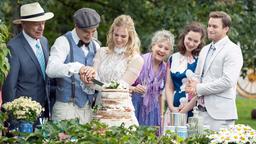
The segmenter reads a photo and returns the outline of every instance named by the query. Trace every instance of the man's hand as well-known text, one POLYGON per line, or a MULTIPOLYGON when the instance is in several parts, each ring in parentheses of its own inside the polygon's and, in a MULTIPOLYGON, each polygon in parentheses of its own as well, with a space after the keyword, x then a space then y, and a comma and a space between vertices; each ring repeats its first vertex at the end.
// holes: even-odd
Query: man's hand
POLYGON ((86 83, 92 83, 92 81, 90 81, 96 77, 96 72, 94 68, 89 66, 82 66, 79 71, 80 77, 81 80, 86 83))

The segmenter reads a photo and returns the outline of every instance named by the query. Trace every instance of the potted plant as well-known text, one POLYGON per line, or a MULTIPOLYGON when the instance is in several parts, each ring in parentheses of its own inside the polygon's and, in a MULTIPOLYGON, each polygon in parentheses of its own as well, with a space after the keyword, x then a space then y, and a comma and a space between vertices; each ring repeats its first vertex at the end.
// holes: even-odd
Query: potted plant
POLYGON ((33 132, 33 124, 37 119, 40 115, 42 111, 44 111, 43 107, 37 102, 32 100, 31 97, 28 97, 22 96, 18 98, 13 100, 13 101, 3 104, 3 107, 12 117, 18 121, 19 121, 19 131, 21 132, 25 132, 29 133, 33 132))

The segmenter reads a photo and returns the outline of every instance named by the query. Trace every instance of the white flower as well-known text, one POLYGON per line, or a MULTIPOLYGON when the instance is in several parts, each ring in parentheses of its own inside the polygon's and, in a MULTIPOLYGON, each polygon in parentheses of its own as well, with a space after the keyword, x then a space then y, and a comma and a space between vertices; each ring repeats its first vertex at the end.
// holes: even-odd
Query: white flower
POLYGON ((211 140, 211 142, 212 144, 221 143, 225 144, 226 142, 227 144, 230 143, 240 144, 245 143, 256 143, 256 131, 249 126, 240 124, 239 124, 232 127, 224 129, 221 129, 217 132, 208 136, 211 140))
POLYGON ((43 110, 42 106, 37 102, 32 100, 31 97, 28 97, 22 96, 16 99, 11 102, 6 102, 8 103, 3 104, 3 108, 7 110, 6 111, 10 112, 17 120, 21 120, 32 121, 32 122, 36 120, 39 115, 40 115, 43 110))

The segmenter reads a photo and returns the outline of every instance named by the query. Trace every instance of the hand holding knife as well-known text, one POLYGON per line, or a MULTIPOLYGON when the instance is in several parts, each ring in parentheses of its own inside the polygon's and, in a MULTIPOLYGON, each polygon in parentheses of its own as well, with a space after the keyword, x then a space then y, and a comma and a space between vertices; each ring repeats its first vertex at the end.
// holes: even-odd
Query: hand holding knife
POLYGON ((101 86, 105 85, 104 84, 104 83, 98 80, 93 78, 91 81, 95 84, 101 86))
POLYGON ((95 78, 96 74, 96 72, 94 68, 90 66, 82 66, 80 69, 78 74, 80 75, 80 79, 84 82, 87 83, 91 83, 91 80, 95 78))

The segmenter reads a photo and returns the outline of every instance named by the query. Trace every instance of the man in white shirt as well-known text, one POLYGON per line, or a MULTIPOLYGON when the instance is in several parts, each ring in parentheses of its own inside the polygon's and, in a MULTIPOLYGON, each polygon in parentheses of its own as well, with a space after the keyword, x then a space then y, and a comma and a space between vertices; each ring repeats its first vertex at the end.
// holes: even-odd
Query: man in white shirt
POLYGON ((98 13, 94 10, 89 8, 82 8, 75 12, 73 17, 75 25, 75 28, 64 35, 57 38, 54 44, 51 49, 50 55, 46 72, 49 77, 53 78, 57 78, 56 101, 53 107, 53 114, 52 119, 55 120, 73 119, 78 118, 80 123, 86 123, 90 121, 92 113, 90 105, 92 104, 93 94, 90 94, 83 90, 85 84, 81 81, 80 77, 88 83, 91 79, 95 77, 95 71, 92 67, 94 57, 97 51, 100 47, 99 45, 93 38, 94 33, 95 33, 100 22, 100 17, 98 13))
POLYGON ((201 83, 191 80, 186 87, 187 92, 192 95, 197 95, 197 103, 199 111, 199 115, 203 117, 205 125, 209 125, 211 130, 218 130, 221 128, 226 128, 234 124, 235 120, 239 117, 237 115, 236 100, 236 86, 240 73, 241 68, 243 64, 243 59, 240 47, 234 43, 228 38, 227 34, 230 28, 231 24, 231 19, 229 15, 222 11, 216 11, 210 13, 209 18, 207 32, 208 30, 208 38, 212 40, 212 42, 203 48, 200 53, 197 67, 195 73, 201 77, 201 83))

